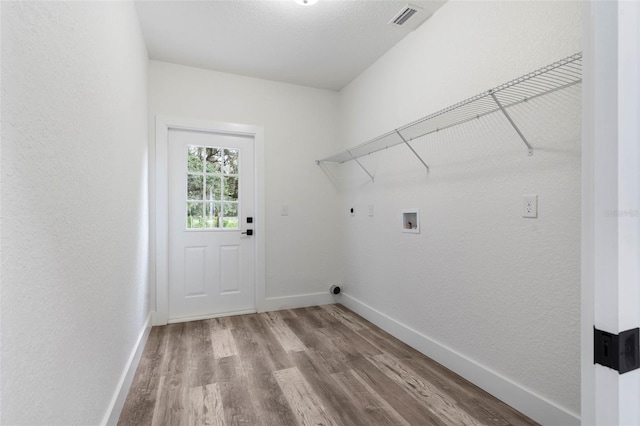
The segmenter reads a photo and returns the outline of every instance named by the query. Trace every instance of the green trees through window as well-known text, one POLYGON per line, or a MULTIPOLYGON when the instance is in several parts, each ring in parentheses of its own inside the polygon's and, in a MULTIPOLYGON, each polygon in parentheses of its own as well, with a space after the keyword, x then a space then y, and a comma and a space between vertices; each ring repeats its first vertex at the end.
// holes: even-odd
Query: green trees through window
POLYGON ((188 145, 187 150, 187 167, 186 184, 187 188, 186 213, 186 223, 187 229, 239 229, 238 208, 239 176, 239 153, 238 149, 197 146, 188 145))

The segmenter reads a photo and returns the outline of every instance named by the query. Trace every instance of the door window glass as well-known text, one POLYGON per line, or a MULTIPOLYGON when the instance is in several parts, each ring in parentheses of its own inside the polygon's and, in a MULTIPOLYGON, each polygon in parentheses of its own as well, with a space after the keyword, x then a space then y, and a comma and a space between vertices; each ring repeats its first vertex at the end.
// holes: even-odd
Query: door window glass
POLYGON ((197 146, 189 145, 187 149, 186 200, 186 229, 239 229, 238 208, 239 196, 239 150, 230 148, 197 146))

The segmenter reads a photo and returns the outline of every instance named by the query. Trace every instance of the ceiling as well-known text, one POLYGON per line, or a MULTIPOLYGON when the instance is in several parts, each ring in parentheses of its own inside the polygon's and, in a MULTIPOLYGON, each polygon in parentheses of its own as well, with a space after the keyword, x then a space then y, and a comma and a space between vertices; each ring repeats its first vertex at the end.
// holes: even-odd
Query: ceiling
POLYGON ((149 54, 152 59, 230 73, 325 89, 340 90, 399 41, 428 18, 445 1, 408 1, 412 5, 422 9, 400 27, 387 24, 408 2, 404 0, 321 0, 313 6, 302 6, 291 0, 234 0, 192 1, 176 0, 168 1, 138 0, 136 7, 149 54))

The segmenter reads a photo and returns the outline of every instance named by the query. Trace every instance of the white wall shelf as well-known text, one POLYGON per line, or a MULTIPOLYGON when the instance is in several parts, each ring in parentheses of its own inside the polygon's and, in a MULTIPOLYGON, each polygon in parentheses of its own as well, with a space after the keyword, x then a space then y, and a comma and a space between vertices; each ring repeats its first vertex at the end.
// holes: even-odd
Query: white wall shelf
POLYGON ((316 161, 318 165, 322 163, 344 163, 353 160, 364 170, 373 182, 375 177, 357 159, 376 152, 399 145, 406 145, 429 172, 429 168, 427 164, 414 149, 409 142, 415 139, 497 112, 502 113, 520 137, 526 148, 529 155, 533 155, 533 148, 507 111, 511 107, 580 83, 582 79, 582 53, 580 52, 467 99, 349 149, 316 161))

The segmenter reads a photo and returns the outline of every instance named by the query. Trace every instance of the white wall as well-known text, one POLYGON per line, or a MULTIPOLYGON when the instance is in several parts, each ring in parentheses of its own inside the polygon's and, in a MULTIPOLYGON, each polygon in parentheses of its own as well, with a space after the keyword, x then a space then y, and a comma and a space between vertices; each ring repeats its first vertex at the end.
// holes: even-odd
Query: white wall
MULTIPOLYGON (((154 176, 155 116, 160 115, 262 126, 265 132, 265 168, 266 230, 257 229, 256 232, 266 232, 266 296, 271 299, 269 309, 317 302, 327 298, 329 285, 341 276, 339 217, 337 209, 338 192, 314 161, 340 146, 337 137, 338 115, 338 94, 332 91, 315 89, 210 71, 150 60, 149 71, 149 104, 151 172, 150 176, 154 176), (289 205, 289 216, 280 216, 281 205, 289 205)), ((154 260, 154 235, 151 239, 151 255, 154 260)), ((151 215, 151 229, 155 229, 155 217, 151 215)), ((153 178, 151 184, 151 198, 155 192, 153 178)))
POLYGON ((2 381, 2 423, 9 425, 98 424, 105 421, 133 349, 145 327, 148 311, 147 55, 132 2, 2 2, 2 258, 1 345, 2 381))
MULTIPOLYGON (((551 424, 578 423, 580 407, 580 86, 557 95, 525 104, 512 113, 534 146, 535 155, 528 157, 524 146, 502 116, 494 115, 417 142, 414 146, 431 167, 430 176, 405 147, 398 147, 363 158, 363 163, 375 172, 375 183, 367 183, 367 177, 355 164, 343 165, 345 194, 342 209, 347 264, 344 300, 348 305, 381 324, 540 422, 551 424), (421 235, 400 233, 402 208, 421 208, 421 235), (539 218, 522 219, 522 195, 538 194, 539 218), (375 205, 375 217, 367 217, 369 204, 375 205), (356 217, 348 216, 348 207, 356 207, 356 217)), ((581 12, 579 2, 452 2, 448 3, 341 92, 341 137, 347 148, 581 50, 581 12)))
MULTIPOLYGON (((2 146, 1 142, 2 138, 2 121, 0 118, 0 237, 2 234, 2 219, 3 215, 2 210, 1 194, 2 182, 2 146)), ((2 300, 2 269, 1 265, 2 259, 2 244, 0 244, 0 312, 1 314, 2 300)), ((0 357, 0 424, 2 424, 2 394, 1 390, 2 378, 2 368, 1 355, 0 357)), ((2 8, 0 5, 0 49, 2 45, 2 33, 1 29, 2 15, 2 8)), ((1 315, 0 318, 0 355, 2 352, 2 326, 1 315)), ((2 93, 2 79, 0 76, 0 93, 2 93)), ((0 71, 2 68, 2 56, 0 53, 0 71)), ((0 114, 1 116, 1 109, 0 114)))

